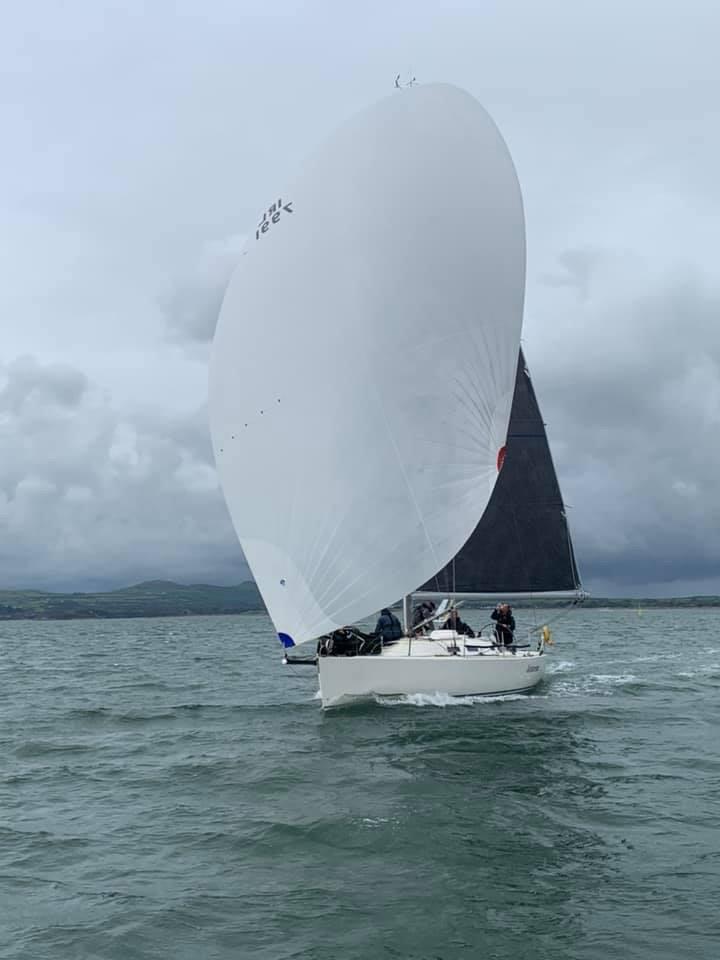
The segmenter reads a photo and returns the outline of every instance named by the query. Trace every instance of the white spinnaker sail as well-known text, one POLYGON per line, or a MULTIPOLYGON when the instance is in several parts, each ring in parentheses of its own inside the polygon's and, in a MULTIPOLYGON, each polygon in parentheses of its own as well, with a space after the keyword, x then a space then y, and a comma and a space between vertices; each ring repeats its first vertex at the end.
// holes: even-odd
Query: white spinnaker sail
POLYGON ((213 443, 221 482, 238 538, 277 630, 298 643, 360 619, 416 588, 445 565, 468 538, 488 502, 497 474, 497 452, 505 441, 514 387, 524 299, 525 235, 521 193, 509 152, 493 121, 473 97, 456 87, 437 84, 406 89, 354 117, 311 158, 296 181, 273 197, 229 286, 220 315, 211 359, 210 408, 213 443))

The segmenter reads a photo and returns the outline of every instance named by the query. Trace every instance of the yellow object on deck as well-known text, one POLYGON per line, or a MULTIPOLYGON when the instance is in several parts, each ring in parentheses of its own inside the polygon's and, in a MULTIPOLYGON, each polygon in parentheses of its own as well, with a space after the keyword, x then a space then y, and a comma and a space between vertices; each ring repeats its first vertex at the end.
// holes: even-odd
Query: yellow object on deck
POLYGON ((553 645, 552 633, 546 624, 542 629, 542 635, 543 643, 547 645, 553 645))

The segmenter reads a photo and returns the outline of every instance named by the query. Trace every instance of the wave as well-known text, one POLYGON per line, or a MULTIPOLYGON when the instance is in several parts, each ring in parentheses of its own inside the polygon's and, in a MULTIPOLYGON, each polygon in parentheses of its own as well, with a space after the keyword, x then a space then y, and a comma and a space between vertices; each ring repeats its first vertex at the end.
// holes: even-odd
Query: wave
POLYGON ((79 707, 70 709, 66 712, 65 716, 69 718, 87 719, 103 717, 107 717, 112 715, 112 709, 101 706, 94 707, 79 707))
POLYGON ((377 696, 373 697, 374 702, 385 707, 405 706, 424 707, 437 707, 444 708, 454 706, 467 706, 519 700, 540 699, 547 699, 547 694, 518 693, 483 696, 467 696, 459 697, 440 692, 432 694, 410 694, 393 697, 387 697, 377 696))
POLYGON ((550 680, 550 689, 553 694, 565 697, 598 696, 611 696, 618 692, 629 693, 651 686, 650 682, 631 673, 620 674, 588 674, 572 678, 559 676, 550 680))
POLYGON ((596 681, 603 684, 616 685, 622 685, 642 682, 635 674, 622 674, 618 675, 608 674, 591 674, 588 679, 596 681))
POLYGON ((102 706, 86 708, 74 708, 68 711, 65 716, 72 719, 90 721, 101 721, 105 724, 112 723, 125 724, 153 722, 159 720, 173 719, 176 714, 166 708, 154 711, 146 708, 120 710, 102 706))
POLYGON ((557 663, 552 663, 547 666, 547 674, 552 675, 569 671, 575 667, 575 661, 560 661, 557 663))
POLYGON ((66 743, 40 740, 32 740, 19 745, 15 750, 16 757, 21 758, 28 758, 59 753, 82 753, 92 751, 96 749, 96 745, 73 742, 66 743))
POLYGON ((711 679, 720 678, 720 663, 708 663, 697 667, 697 669, 689 671, 681 671, 677 673, 677 676, 684 679, 711 679))

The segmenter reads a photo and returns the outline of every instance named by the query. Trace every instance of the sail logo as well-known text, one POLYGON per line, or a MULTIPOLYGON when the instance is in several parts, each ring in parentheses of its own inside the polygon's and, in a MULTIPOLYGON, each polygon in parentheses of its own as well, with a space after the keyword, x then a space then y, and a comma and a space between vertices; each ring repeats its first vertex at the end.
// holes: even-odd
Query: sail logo
POLYGON ((256 231, 256 240, 260 239, 262 234, 267 233, 271 225, 278 223, 283 213, 291 214, 294 212, 292 208, 292 200, 284 204, 281 198, 274 203, 264 212, 262 219, 258 225, 256 231))

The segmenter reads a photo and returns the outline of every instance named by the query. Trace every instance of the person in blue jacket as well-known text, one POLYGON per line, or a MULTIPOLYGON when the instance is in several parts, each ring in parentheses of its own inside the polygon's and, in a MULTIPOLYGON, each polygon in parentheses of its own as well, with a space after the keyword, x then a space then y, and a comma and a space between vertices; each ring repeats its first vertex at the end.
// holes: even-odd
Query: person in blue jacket
POLYGON ((385 642, 397 640, 402 637, 402 627, 397 617, 387 608, 383 608, 377 622, 375 629, 375 635, 380 638, 385 642))

